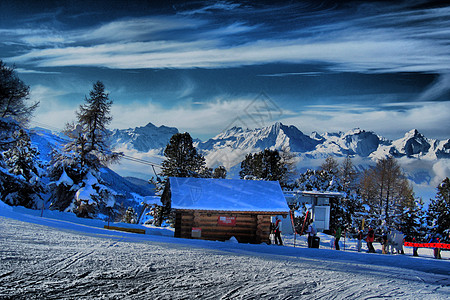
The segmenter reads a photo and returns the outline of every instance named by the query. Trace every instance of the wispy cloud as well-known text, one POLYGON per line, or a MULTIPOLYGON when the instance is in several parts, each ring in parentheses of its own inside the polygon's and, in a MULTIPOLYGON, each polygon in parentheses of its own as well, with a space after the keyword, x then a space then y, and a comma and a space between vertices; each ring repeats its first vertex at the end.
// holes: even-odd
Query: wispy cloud
POLYGON ((322 72, 287 72, 289 73, 284 73, 266 74, 261 74, 257 76, 266 77, 278 77, 297 76, 310 76, 312 77, 319 76, 324 73, 322 72))
POLYGON ((195 9, 189 9, 183 10, 179 12, 178 13, 182 15, 186 15, 205 14, 211 14, 218 11, 231 11, 236 9, 240 7, 241 5, 237 3, 233 3, 226 1, 217 1, 217 2, 195 9))
MULTIPOLYGON (((94 28, 78 29, 67 32, 44 32, 22 31, 21 40, 32 45, 46 45, 54 43, 54 47, 42 47, 31 49, 27 53, 10 58, 10 61, 32 64, 45 67, 52 66, 93 66, 114 68, 222 68, 282 62, 289 63, 321 62, 330 66, 333 70, 371 73, 392 72, 423 72, 442 73, 450 68, 450 46, 447 42, 450 37, 450 8, 443 8, 418 11, 386 13, 366 16, 355 14, 351 19, 339 18, 335 21, 324 19, 325 25, 288 27, 274 37, 263 33, 271 28, 261 20, 250 24, 233 21, 229 24, 222 22, 216 24, 209 19, 199 17, 174 15, 131 19, 113 21, 94 28), (240 39, 231 38, 236 34, 240 35, 240 39)), ((233 5, 224 1, 220 6, 224 9, 233 5)), ((216 6, 206 7, 202 11, 209 11, 216 6)), ((251 18, 257 21, 257 15, 251 18)))
POLYGON ((426 101, 435 100, 443 96, 448 96, 450 93, 450 73, 446 73, 440 75, 435 82, 434 82, 424 91, 418 96, 417 100, 420 101, 426 101))

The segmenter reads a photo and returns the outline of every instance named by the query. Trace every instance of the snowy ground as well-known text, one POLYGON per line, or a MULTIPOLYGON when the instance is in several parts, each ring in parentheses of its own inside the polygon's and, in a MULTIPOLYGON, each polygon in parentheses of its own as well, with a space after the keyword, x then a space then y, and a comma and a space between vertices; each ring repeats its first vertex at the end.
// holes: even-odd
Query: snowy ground
POLYGON ((346 241, 346 251, 330 250, 328 236, 322 235, 321 249, 305 249, 305 238, 297 239, 296 243, 299 247, 293 247, 293 237, 285 237, 286 247, 179 239, 168 236, 167 231, 150 230, 149 234, 143 235, 103 230, 98 222, 72 219, 65 221, 50 212, 45 212, 42 218, 34 212, 6 207, 0 204, 0 299, 188 299, 192 298, 215 299, 343 299, 378 299, 393 298, 416 299, 448 299, 450 295, 450 252, 443 252, 443 260, 431 259, 431 251, 423 251, 420 257, 412 257, 407 247, 405 255, 390 255, 357 253, 352 242, 346 241))

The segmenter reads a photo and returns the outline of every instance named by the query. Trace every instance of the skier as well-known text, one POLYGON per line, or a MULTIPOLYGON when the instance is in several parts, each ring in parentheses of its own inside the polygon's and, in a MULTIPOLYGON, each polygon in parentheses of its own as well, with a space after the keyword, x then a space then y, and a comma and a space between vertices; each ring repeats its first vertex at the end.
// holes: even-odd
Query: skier
MULTIPOLYGON (((413 250, 413 256, 418 256, 418 247, 415 247, 414 245, 413 250)), ((413 237, 412 242, 415 243, 416 243, 416 241, 415 237, 413 237)))
POLYGON ((312 220, 311 220, 308 227, 306 231, 308 234, 308 248, 312 248, 313 246, 313 240, 317 233, 315 225, 312 220))
POLYGON ((358 252, 361 252, 362 244, 363 234, 362 230, 358 230, 358 234, 357 237, 358 241, 357 244, 357 248, 358 252))
POLYGON ((277 216, 276 219, 274 230, 275 240, 275 244, 278 245, 278 244, 282 246, 283 244, 281 237, 281 221, 277 216))
POLYGON ((388 254, 389 250, 388 252, 388 237, 386 232, 384 232, 382 238, 382 254, 388 254))
POLYGON ((268 243, 269 245, 273 243, 274 243, 274 234, 275 224, 271 222, 270 225, 269 241, 268 243))
POLYGON ((342 227, 338 226, 336 231, 335 232, 335 248, 336 250, 340 250, 339 243, 339 242, 341 235, 341 228, 342 227))
POLYGON ((375 250, 372 243, 374 242, 374 231, 371 226, 369 229, 368 234, 366 239, 367 245, 369 250, 367 251, 370 253, 375 253, 375 250))
MULTIPOLYGON (((436 247, 434 249, 434 258, 437 259, 441 259, 440 248, 436 247)), ((438 237, 434 236, 429 242, 430 243, 440 243, 440 239, 438 237)))

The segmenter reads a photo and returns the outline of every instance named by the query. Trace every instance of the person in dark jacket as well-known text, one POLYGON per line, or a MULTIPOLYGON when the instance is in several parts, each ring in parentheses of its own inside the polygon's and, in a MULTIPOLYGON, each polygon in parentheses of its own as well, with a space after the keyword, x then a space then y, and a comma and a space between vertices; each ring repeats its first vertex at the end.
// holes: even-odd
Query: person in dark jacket
POLYGON ((335 248, 336 250, 340 250, 339 243, 339 241, 341 237, 341 228, 342 227, 338 226, 336 231, 335 232, 335 248))
POLYGON ((308 227, 306 231, 308 234, 308 248, 313 248, 313 240, 317 233, 316 228, 312 220, 309 223, 308 227))
POLYGON ((375 253, 375 250, 373 246, 374 238, 375 238, 374 233, 374 229, 373 231, 372 227, 369 227, 369 229, 368 234, 366 239, 367 245, 369 250, 367 251, 370 253, 375 253))
POLYGON ((276 219, 275 223, 274 228, 275 244, 278 245, 283 245, 283 243, 281 237, 281 221, 277 216, 276 219))

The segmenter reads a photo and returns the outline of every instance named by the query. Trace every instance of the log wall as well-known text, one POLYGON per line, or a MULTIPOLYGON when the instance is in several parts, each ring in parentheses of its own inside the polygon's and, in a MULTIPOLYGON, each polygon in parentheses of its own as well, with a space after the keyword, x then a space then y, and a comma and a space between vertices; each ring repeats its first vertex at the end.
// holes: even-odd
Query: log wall
POLYGON ((192 238, 192 228, 201 228, 201 239, 225 241, 234 236, 240 243, 269 243, 271 216, 277 213, 251 212, 218 212, 191 210, 177 210, 175 224, 175 237, 186 238, 192 238), (235 224, 231 225, 223 225, 218 222, 219 217, 235 217, 235 224))

